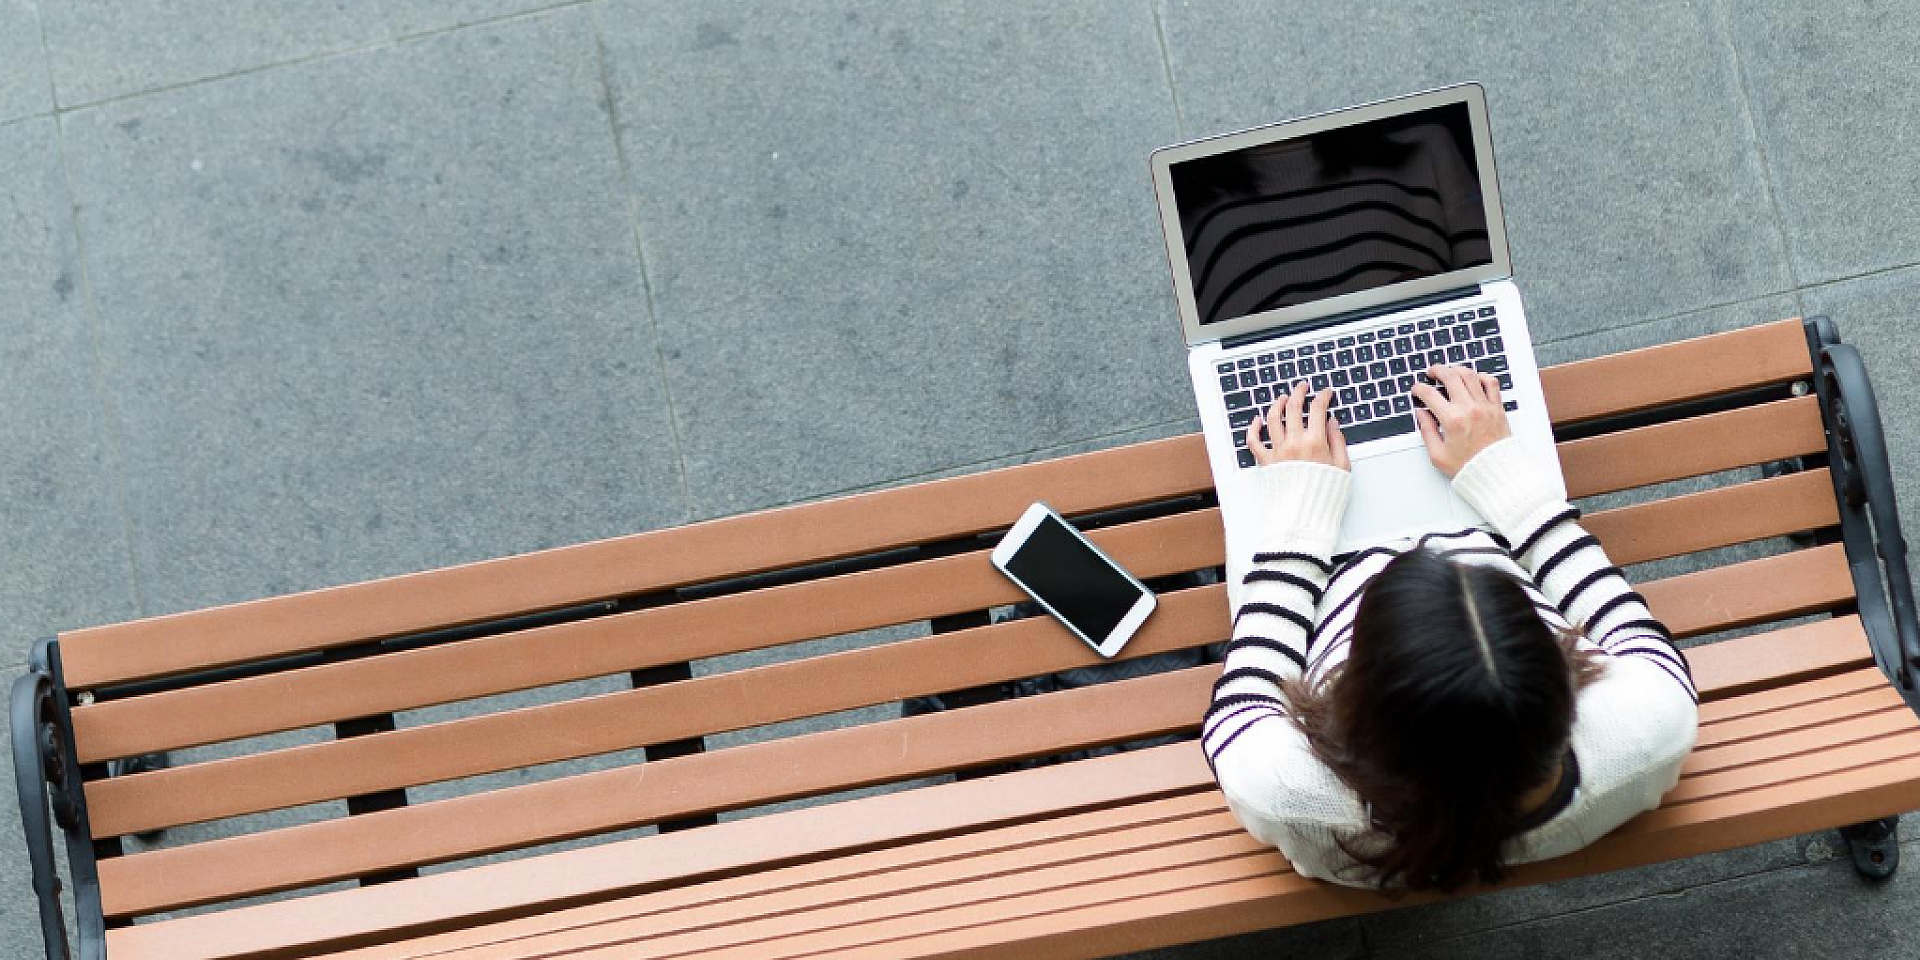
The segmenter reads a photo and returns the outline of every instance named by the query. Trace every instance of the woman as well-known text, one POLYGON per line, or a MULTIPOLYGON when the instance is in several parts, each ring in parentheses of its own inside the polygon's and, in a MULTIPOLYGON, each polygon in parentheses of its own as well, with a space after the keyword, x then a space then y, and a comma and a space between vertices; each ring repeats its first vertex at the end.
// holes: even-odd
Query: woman
POLYGON ((1556 489, 1550 477, 1510 435, 1494 377, 1437 365, 1415 389, 1418 428, 1434 463, 1491 526, 1369 547, 1335 565, 1330 555, 1346 507, 1350 476, 1344 440, 1328 414, 1330 392, 1307 398, 1304 382, 1247 429, 1264 495, 1254 514, 1227 516, 1229 598, 1235 611, 1233 636, 1203 729, 1204 748, 1233 813, 1253 835, 1278 847, 1302 875, 1387 890, 1450 889, 1503 877, 1508 866, 1575 851, 1660 801, 1694 743, 1698 700, 1683 656, 1556 489))

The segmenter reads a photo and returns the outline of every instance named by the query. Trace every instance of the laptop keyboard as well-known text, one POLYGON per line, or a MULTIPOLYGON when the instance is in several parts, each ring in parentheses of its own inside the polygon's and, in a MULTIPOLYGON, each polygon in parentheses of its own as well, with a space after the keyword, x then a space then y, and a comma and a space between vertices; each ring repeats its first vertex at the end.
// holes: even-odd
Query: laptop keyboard
MULTIPOLYGON (((1332 413, 1349 445, 1416 432, 1412 411, 1420 405, 1410 391, 1416 380, 1428 382, 1424 369, 1434 364, 1450 364, 1497 376, 1503 391, 1513 387, 1495 307, 1488 305, 1360 332, 1348 328, 1332 333, 1323 341, 1246 355, 1219 363, 1216 367, 1240 468, 1255 466, 1252 453, 1246 448, 1246 427, 1296 381, 1307 380, 1313 392, 1333 391, 1332 413)), ((1517 409, 1515 400, 1504 400, 1505 410, 1517 409)))

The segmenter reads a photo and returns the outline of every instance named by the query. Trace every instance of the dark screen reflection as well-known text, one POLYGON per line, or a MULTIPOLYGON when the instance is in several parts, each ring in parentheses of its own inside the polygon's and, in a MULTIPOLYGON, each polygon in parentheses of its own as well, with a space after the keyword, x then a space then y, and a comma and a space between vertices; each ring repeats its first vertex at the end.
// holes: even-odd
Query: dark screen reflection
POLYGON ((1173 165, 1170 172, 1201 322, 1211 323, 1492 262, 1467 105, 1455 104, 1173 165))

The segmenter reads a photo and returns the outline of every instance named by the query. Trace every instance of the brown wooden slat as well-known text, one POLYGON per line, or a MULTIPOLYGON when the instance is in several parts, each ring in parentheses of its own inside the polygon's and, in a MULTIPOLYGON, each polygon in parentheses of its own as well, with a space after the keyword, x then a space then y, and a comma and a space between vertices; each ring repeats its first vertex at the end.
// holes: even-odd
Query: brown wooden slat
MULTIPOLYGON (((85 789, 95 836, 114 836, 582 757, 1022 677, 1043 674, 1087 662, 1086 647, 1049 618, 1030 619, 748 669, 692 680, 174 768, 152 773, 93 781, 85 789)), ((1129 644, 1131 657, 1214 642, 1229 634, 1224 586, 1169 593, 1150 622, 1129 644)), ((1122 711, 1107 717, 1118 729, 1132 722, 1122 711)))
MULTIPOLYGON (((74 708, 73 719, 82 762, 144 754, 385 713, 870 629, 1014 602, 1025 596, 990 564, 986 550, 966 554, 453 644, 365 658, 74 708)), ((1090 538, 1138 575, 1149 578, 1219 564, 1223 551, 1219 513, 1210 509, 1090 531, 1090 538)), ((982 679, 980 683, 1085 665, 1100 658, 1076 642, 1009 654, 1032 671, 982 679)), ((730 727, 687 728, 684 737, 730 727)), ((968 685, 962 683, 917 690, 926 694, 968 685)), ((943 670, 930 659, 921 672, 943 670)), ((950 657, 937 663, 962 667, 950 657)), ((923 643, 919 656, 934 655, 923 643)))
POLYGON ((1860 621, 1857 615, 1848 615, 1743 638, 1737 643, 1716 643, 1694 646, 1685 652, 1704 703, 1703 719, 1714 710, 1709 701, 1776 686, 1800 683, 1857 668, 1871 662, 1871 653, 1860 621))
MULTIPOLYGON (((663 761, 622 767, 401 808, 115 858, 101 862, 103 901, 111 914, 142 912, 335 880, 706 813, 881 783, 1089 745, 1161 735, 1195 727, 1218 667, 1206 666, 956 711, 810 734, 663 761)), ((131 823, 138 812, 116 814, 131 823)))
POLYGON ((1644 583, 1638 588, 1655 615, 1680 639, 1845 606, 1855 598, 1851 576, 1845 564, 1844 546, 1832 544, 1644 583))
POLYGON ((1822 468, 1785 476, 1746 482, 1593 514, 1582 520, 1584 527, 1604 544, 1615 564, 1633 564, 1835 525, 1839 519, 1828 469, 1822 468))
POLYGON ((1811 395, 1560 443, 1557 448, 1571 498, 1585 497, 1826 451, 1825 432, 1817 397, 1811 395))
POLYGON ((1788 706, 1852 695, 1886 685, 1886 680, 1876 669, 1866 665, 1857 665, 1846 672, 1777 687, 1768 687, 1733 697, 1717 699, 1703 699, 1699 709, 1700 722, 1703 727, 1735 720, 1763 716, 1788 706), (1791 695, 1791 700, 1779 699, 1791 695))
POLYGON ((61 655, 68 686, 74 690, 464 624, 982 532, 1010 525, 1032 500, 1043 499, 1068 514, 1189 494, 1212 489, 1202 441, 1192 435, 1008 468, 507 558, 61 634, 61 655))
POLYGON ((1809 377, 1812 370, 1811 357, 1800 320, 1780 321, 1542 369, 1542 381, 1554 425, 1558 426, 1809 377))

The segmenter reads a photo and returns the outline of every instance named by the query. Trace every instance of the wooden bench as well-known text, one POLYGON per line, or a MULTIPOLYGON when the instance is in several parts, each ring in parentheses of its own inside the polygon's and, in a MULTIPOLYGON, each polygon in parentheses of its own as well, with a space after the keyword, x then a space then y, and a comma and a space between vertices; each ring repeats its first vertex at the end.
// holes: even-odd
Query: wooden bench
MULTIPOLYGON (((300 956, 482 958, 640 956, 1098 956, 1379 909, 1379 895, 1303 880, 1231 820, 1192 741, 986 776, 944 775, 1197 728, 1217 665, 901 718, 898 701, 1085 666, 1094 656, 1047 618, 989 624, 983 612, 1020 596, 986 561, 995 534, 1037 498, 1086 520, 1098 542, 1143 578, 1216 567, 1224 548, 1200 439, 1189 436, 505 559, 64 634, 40 645, 14 692, 13 735, 22 811, 52 957, 68 949, 54 881, 53 826, 66 833, 81 955, 115 960, 300 956), (396 712, 611 675, 632 689, 395 728, 396 712), (930 633, 694 676, 693 661, 930 620, 930 633), (313 728, 320 741, 109 777, 109 761, 313 728), (407 789, 639 748, 645 760, 566 776, 480 779, 463 795, 424 802, 407 789), (236 821, 233 836, 134 850, 125 837, 288 808, 305 810, 307 823, 236 821), (866 722, 718 748, 713 735, 872 707, 866 722), (455 862, 649 825, 659 832, 492 862, 455 862), (829 802, 714 822, 714 816, 812 796, 829 802), (928 778, 947 782, 849 798, 845 791, 928 778), (333 884, 291 899, 239 901, 333 884)), ((1878 420, 1858 357, 1821 321, 1776 323, 1546 370, 1565 472, 1575 498, 1736 471, 1716 488, 1590 511, 1585 522, 1623 566, 1798 535, 1794 548, 1639 584, 1653 609, 1681 639, 1790 620, 1794 622, 1688 650, 1704 698, 1699 746, 1665 804, 1577 855, 1524 869, 1516 882, 1534 882, 1700 854, 1920 808, 1920 732, 1912 674, 1920 648, 1878 420), (1757 480, 1741 469, 1783 460, 1802 469, 1757 480)), ((1170 591, 1127 657, 1210 644, 1228 635, 1227 604, 1218 585, 1170 591)))

